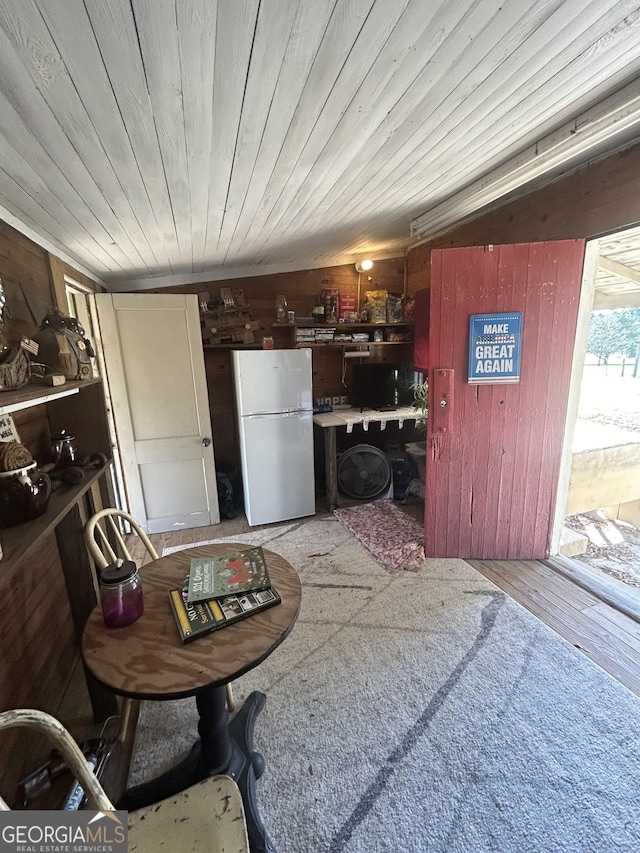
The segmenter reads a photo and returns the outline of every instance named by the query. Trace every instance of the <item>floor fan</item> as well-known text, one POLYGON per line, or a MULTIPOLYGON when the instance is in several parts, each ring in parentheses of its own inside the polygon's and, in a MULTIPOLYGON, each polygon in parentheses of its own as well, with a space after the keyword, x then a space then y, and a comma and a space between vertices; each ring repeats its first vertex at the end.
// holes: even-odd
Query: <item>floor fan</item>
POLYGON ((393 479, 391 462, 386 454, 374 446, 364 444, 360 444, 346 450, 339 458, 337 470, 338 487, 343 494, 359 500, 370 500, 384 497, 393 498, 393 479))

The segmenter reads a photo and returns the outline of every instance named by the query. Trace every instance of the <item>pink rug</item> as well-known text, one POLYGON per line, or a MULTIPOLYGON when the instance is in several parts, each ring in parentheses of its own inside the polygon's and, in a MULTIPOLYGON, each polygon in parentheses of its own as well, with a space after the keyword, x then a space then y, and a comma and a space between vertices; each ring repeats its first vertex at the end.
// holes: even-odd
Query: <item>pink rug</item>
POLYGON ((424 531, 422 525, 396 507, 390 499, 383 499, 359 505, 334 510, 334 514, 352 533, 356 538, 386 570, 392 573, 403 571, 418 571, 425 559, 424 548, 424 531))

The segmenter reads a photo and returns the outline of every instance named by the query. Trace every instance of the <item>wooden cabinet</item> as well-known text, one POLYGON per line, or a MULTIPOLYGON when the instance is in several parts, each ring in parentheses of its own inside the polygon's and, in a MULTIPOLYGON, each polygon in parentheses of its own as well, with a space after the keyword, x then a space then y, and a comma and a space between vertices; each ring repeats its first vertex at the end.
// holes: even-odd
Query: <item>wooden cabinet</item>
MULTIPOLYGON (((0 708, 36 707, 59 717, 76 736, 78 719, 104 719, 118 710, 114 695, 86 673, 86 687, 77 694, 70 716, 65 710, 65 695, 80 661, 79 642, 86 619, 97 601, 92 568, 84 547, 83 532, 87 518, 103 506, 113 504, 109 464, 100 468, 85 468, 83 481, 76 485, 57 484, 44 515, 32 521, 0 530, 3 558, 0 562, 0 682, 3 686, 0 708)), ((75 435, 80 459, 97 451, 110 459, 111 452, 102 382, 97 379, 83 382, 69 382, 57 388, 29 385, 14 392, 0 392, 0 414, 12 414, 22 441, 41 465, 46 459, 49 436, 65 428, 75 435)), ((3 760, 0 775, 3 792, 11 795, 17 782, 48 757, 41 742, 8 731, 2 740, 3 760)))

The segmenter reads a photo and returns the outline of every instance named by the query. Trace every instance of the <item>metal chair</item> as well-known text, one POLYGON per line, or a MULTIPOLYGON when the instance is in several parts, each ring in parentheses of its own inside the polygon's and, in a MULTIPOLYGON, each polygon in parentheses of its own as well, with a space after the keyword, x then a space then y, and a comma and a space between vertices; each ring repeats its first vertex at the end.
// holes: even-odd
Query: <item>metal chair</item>
MULTIPOLYGON (((149 538, 134 518, 126 512, 113 508, 106 508, 93 515, 86 524, 84 534, 86 548, 99 571, 121 558, 125 560, 132 560, 131 555, 117 521, 121 519, 128 523, 144 545, 152 560, 158 559, 158 555, 149 538)), ((137 700, 126 699, 122 701, 119 739, 124 739, 129 719, 133 710, 140 706, 137 700)), ((233 711, 235 706, 232 688, 229 683, 226 687, 228 711, 233 711)))
MULTIPOLYGON (((130 813, 128 817, 129 849, 142 853, 156 853, 159 849, 178 850, 184 853, 209 853, 214 849, 231 853, 250 853, 242 799, 237 784, 228 776, 216 774, 171 797, 153 805, 130 813)), ((101 812, 116 810, 98 780, 89 768, 85 757, 76 742, 57 719, 41 711, 29 709, 18 709, 0 713, 0 730, 16 727, 23 727, 47 736, 55 745, 82 786, 90 807, 101 812)), ((10 811, 9 807, 0 795, 0 811, 10 811)))

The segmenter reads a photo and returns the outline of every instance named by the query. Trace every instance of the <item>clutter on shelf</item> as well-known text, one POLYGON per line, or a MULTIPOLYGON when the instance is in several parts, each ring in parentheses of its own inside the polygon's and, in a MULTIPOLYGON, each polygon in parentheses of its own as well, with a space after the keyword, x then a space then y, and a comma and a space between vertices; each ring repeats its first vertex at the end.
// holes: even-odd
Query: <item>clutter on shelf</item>
POLYGON ((403 313, 405 321, 413 321, 414 317, 415 303, 415 298, 413 294, 408 294, 404 299, 403 313))
POLYGON ((339 315, 339 307, 340 291, 336 288, 324 288, 320 295, 320 300, 324 307, 324 317, 325 323, 333 323, 337 322, 339 315))
POLYGON ((7 346, 0 354, 0 390, 5 391, 9 391, 16 390, 28 383, 31 377, 31 364, 28 353, 20 346, 7 346))
POLYGON ((403 330, 384 328, 372 330, 362 330, 362 326, 348 326, 344 328, 339 325, 335 327, 321 326, 315 327, 297 326, 295 330, 295 343, 299 345, 310 344, 338 344, 380 342, 395 343, 410 343, 413 339, 412 330, 408 328, 403 330))
POLYGON ((361 318, 363 322, 378 324, 389 324, 405 322, 408 318, 405 313, 405 299, 402 294, 390 293, 385 289, 366 291, 361 318))
POLYGON ((357 311, 357 298, 356 294, 347 294, 341 293, 339 299, 339 318, 341 322, 356 322, 358 318, 357 311))
POLYGON ((280 294, 276 296, 275 304, 276 314, 276 319, 278 323, 286 323, 288 320, 287 299, 285 295, 280 294))
POLYGON ((27 447, 17 442, 2 442, 0 446, 0 527, 5 528, 32 520, 45 512, 51 495, 51 482, 48 476, 40 470, 27 447))
POLYGON ((7 309, 4 288, 0 278, 0 390, 11 391, 19 388, 28 383, 31 375, 29 356, 25 349, 18 344, 11 345, 4 334, 4 327, 7 316, 7 309))
POLYGON ((343 293, 337 288, 324 288, 320 293, 312 309, 310 318, 295 318, 295 322, 310 320, 314 324, 358 323, 389 324, 406 322, 413 320, 413 298, 404 296, 399 293, 391 293, 384 289, 366 291, 360 315, 358 311, 358 301, 355 293, 343 293))
POLYGON ((322 289, 319 294, 311 313, 313 322, 330 324, 340 322, 357 322, 356 295, 343 293, 337 288, 326 288, 322 289))
POLYGON ((374 291, 369 291, 365 293, 364 305, 362 315, 363 322, 376 323, 385 323, 387 314, 386 308, 387 294, 387 290, 376 290, 374 291))
POLYGON ((29 349, 32 361, 46 366, 48 374, 61 375, 70 380, 87 380, 93 378, 93 368, 91 360, 95 355, 91 342, 86 336, 83 328, 76 318, 68 316, 56 309, 46 314, 32 340, 23 342, 23 346, 29 349))
POLYGON ((211 299, 208 292, 199 293, 200 313, 203 344, 214 344, 237 343, 250 344, 255 343, 255 331, 261 329, 260 324, 252 319, 251 309, 242 290, 221 287, 219 299, 211 299))

